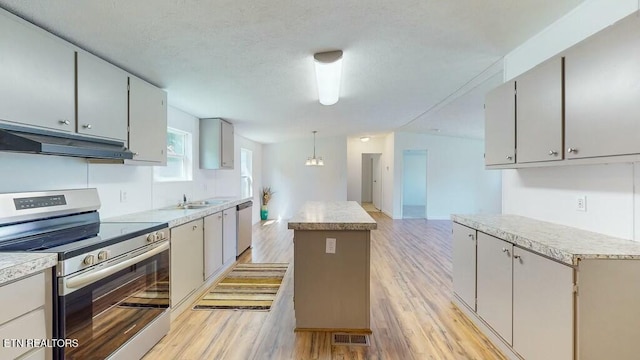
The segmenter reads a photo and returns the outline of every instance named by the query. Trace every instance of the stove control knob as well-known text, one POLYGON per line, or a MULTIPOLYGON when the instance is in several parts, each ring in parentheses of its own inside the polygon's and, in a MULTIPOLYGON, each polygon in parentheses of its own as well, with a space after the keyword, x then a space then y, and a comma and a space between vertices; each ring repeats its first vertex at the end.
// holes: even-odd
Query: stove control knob
POLYGON ((88 265, 93 265, 95 262, 95 256, 93 255, 88 255, 84 258, 83 263, 83 264, 88 265))
POLYGON ((163 240, 166 239, 166 233, 165 235, 164 231, 160 231, 158 232, 159 240, 163 240))
POLYGON ((99 252, 97 257, 99 261, 103 261, 108 259, 109 257, 109 252, 108 250, 104 250, 99 252))
POLYGON ((149 242, 153 242, 157 241, 157 235, 156 233, 152 233, 147 236, 147 241, 149 242))

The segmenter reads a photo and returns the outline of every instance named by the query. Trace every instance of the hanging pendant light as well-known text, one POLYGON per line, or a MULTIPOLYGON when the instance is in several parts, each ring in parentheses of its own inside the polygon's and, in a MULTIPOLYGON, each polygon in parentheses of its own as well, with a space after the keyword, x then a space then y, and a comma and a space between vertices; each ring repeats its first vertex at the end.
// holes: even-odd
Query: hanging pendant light
POLYGON ((315 131, 312 131, 313 135, 313 157, 308 157, 308 158, 305 163, 306 166, 324 166, 324 162, 322 158, 323 157, 320 157, 316 158, 315 145, 315 139, 317 131, 313 130, 315 131))

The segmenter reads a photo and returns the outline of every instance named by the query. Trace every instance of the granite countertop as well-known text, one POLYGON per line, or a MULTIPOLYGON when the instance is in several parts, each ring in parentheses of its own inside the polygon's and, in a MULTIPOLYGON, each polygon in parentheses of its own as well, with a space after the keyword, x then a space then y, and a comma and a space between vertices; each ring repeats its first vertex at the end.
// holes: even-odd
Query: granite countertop
POLYGON ((300 210, 288 223, 288 228, 295 230, 373 230, 377 228, 377 224, 373 218, 355 201, 311 201, 305 203, 300 210))
POLYGON ((162 223, 166 222, 170 228, 178 226, 230 208, 232 208, 239 204, 252 200, 252 198, 223 198, 210 199, 209 200, 221 201, 220 203, 203 208, 191 209, 180 209, 176 207, 156 209, 143 212, 130 214, 104 219, 101 221, 108 222, 158 222, 162 223))
POLYGON ((0 285, 15 280, 31 275, 52 267, 57 264, 57 254, 35 253, 0 253, 0 285))
POLYGON ((472 215, 452 215, 453 221, 507 241, 526 249, 528 249, 569 265, 577 265, 579 260, 594 259, 640 259, 640 242, 618 238, 570 227, 514 215, 499 215, 476 214, 472 215))

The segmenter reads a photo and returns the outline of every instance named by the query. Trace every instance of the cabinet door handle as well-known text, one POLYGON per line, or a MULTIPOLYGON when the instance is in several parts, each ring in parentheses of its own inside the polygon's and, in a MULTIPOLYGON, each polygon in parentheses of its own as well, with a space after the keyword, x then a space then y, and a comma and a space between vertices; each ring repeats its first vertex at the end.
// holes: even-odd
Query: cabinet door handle
POLYGON ((513 257, 515 259, 521 259, 521 256, 519 255, 514 254, 513 257))
POLYGON ((509 249, 506 248, 502 248, 502 252, 507 254, 507 256, 511 255, 509 253, 509 249))
POLYGON ((86 124, 82 126, 86 129, 92 129, 92 125, 90 124, 86 124))
POLYGON ((548 154, 550 155, 548 156, 557 156, 558 154, 558 152, 556 151, 550 150, 548 154))
POLYGON ((221 219, 222 217, 222 215, 218 215, 218 219, 221 219))
POLYGON ((511 160, 514 158, 511 156, 507 155, 506 158, 507 160, 511 160))
POLYGON ((473 242, 475 239, 475 238, 474 234, 468 234, 468 236, 473 242))
POLYGON ((195 230, 199 227, 197 225, 193 225, 192 229, 195 230))
POLYGON ((70 125, 70 121, 65 119, 66 120, 60 120, 59 123, 63 125, 70 125))
POLYGON ((568 153, 577 153, 578 151, 578 149, 569 147, 567 150, 568 153))

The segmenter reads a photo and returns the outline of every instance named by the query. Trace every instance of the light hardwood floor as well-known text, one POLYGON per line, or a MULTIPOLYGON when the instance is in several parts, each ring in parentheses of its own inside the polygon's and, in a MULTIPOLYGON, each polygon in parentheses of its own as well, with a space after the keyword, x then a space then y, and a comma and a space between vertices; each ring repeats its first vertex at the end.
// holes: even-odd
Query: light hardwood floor
MULTIPOLYGON (((303 359, 343 360, 350 359, 417 359, 505 359, 502 355, 451 302, 452 291, 451 238, 451 225, 450 221, 392 220, 382 213, 370 213, 378 223, 378 230, 372 231, 371 274, 371 319, 372 331, 370 347, 350 346, 331 346, 330 333, 294 333, 295 322, 293 306, 293 280, 292 263, 286 274, 278 296, 270 312, 236 311, 227 310, 205 311, 187 310, 173 322, 170 333, 148 353, 145 359, 272 359, 276 360, 303 359)), ((239 262, 293 262, 293 231, 287 230, 285 221, 268 225, 258 224, 254 227, 253 250, 244 254, 239 262)))

